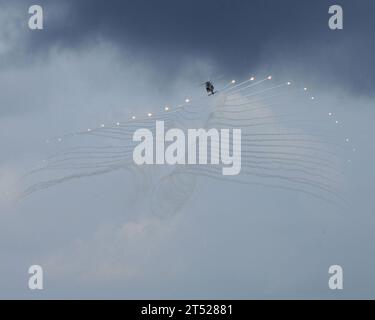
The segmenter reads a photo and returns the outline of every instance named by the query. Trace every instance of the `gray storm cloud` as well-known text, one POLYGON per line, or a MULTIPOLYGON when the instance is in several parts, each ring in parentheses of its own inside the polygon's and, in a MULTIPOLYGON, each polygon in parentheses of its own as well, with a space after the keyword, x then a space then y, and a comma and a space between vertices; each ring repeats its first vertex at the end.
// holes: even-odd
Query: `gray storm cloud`
POLYGON ((28 34, 22 19, 24 8, 34 3, 28 0, 23 0, 15 5, 6 5, 17 13, 18 23, 27 35, 23 41, 24 52, 33 52, 32 56, 45 54, 51 47, 68 48, 78 51, 102 38, 128 50, 149 61, 163 71, 159 76, 169 78, 178 77, 181 64, 186 57, 192 56, 212 60, 220 73, 240 75, 246 77, 247 70, 253 70, 261 65, 269 72, 288 62, 292 65, 285 65, 286 69, 298 70, 306 75, 314 75, 316 68, 324 69, 328 74, 322 79, 311 79, 317 82, 336 83, 340 86, 355 93, 372 95, 372 88, 374 84, 374 70, 372 58, 375 47, 375 40, 367 36, 374 27, 373 13, 375 9, 373 0, 362 0, 360 4, 347 0, 341 0, 334 2, 344 8, 344 30, 336 32, 328 28, 328 7, 333 4, 326 0, 312 1, 290 0, 279 2, 273 0, 233 1, 229 3, 223 0, 215 1, 179 1, 165 0, 154 3, 147 1, 128 1, 112 0, 110 5, 105 5, 99 0, 85 0, 78 2, 70 0, 60 1, 40 0, 39 2, 45 9, 46 29, 41 33, 28 34))

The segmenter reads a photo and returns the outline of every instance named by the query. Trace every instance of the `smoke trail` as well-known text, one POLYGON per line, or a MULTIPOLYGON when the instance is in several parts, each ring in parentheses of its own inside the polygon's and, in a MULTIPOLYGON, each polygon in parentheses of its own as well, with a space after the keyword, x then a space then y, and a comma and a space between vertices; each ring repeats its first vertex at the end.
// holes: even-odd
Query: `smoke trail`
POLYGON ((252 78, 237 84, 232 82, 219 89, 217 94, 211 97, 203 96, 189 100, 175 107, 169 107, 157 113, 144 116, 134 115, 128 120, 51 139, 47 143, 70 143, 74 145, 44 159, 44 165, 29 172, 22 180, 22 184, 28 186, 19 194, 19 199, 29 196, 38 191, 71 181, 124 169, 130 171, 141 193, 149 200, 150 209, 156 214, 162 216, 170 216, 177 212, 188 200, 200 178, 207 177, 223 181, 233 181, 243 184, 251 184, 301 192, 320 199, 335 202, 343 201, 340 188, 344 174, 342 170, 344 161, 342 155, 346 148, 336 135, 328 134, 321 123, 327 120, 318 116, 312 116, 310 106, 316 106, 314 97, 310 96, 305 88, 300 88, 290 82, 274 83, 271 76, 258 81, 252 78), (242 129, 242 171, 238 177, 221 176, 221 167, 213 165, 157 166, 138 167, 133 163, 132 155, 135 144, 132 140, 132 136, 136 129, 145 128, 155 132, 155 120, 164 120, 165 129, 175 128, 186 129, 191 128, 242 129))

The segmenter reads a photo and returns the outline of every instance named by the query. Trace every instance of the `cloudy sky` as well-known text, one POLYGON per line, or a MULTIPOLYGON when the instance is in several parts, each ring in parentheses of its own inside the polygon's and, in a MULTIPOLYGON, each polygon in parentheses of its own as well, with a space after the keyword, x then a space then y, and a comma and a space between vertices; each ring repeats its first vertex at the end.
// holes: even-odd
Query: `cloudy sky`
POLYGON ((372 33, 375 28, 375 3, 371 0, 350 1, 298 0, 171 1, 27 0, 10 1, 0 0, 0 148, 0 298, 349 298, 374 298, 375 278, 374 240, 375 207, 372 197, 373 192, 375 149, 372 139, 374 133, 375 40, 372 33), (172 215, 160 216, 150 213, 144 206, 147 195, 137 192, 135 185, 140 182, 127 172, 120 171, 71 182, 37 193, 18 203, 7 195, 18 192, 18 178, 56 150, 45 142, 48 138, 128 118, 131 114, 153 112, 162 106, 177 104, 207 78, 244 79, 253 74, 285 76, 313 88, 320 101, 317 107, 325 113, 334 112, 342 124, 338 136, 349 137, 357 153, 350 156, 351 166, 344 169, 344 183, 349 204, 343 208, 292 192, 199 179, 188 201, 172 215), (43 265, 46 288, 40 292, 30 291, 27 286, 29 265, 43 265), (344 269, 345 286, 343 292, 334 292, 328 289, 328 267, 339 263, 344 269), (28 7, 37 2, 44 9, 44 30, 32 31, 28 29, 28 7), (345 30, 333 31, 328 28, 328 7, 333 4, 343 5, 345 30))

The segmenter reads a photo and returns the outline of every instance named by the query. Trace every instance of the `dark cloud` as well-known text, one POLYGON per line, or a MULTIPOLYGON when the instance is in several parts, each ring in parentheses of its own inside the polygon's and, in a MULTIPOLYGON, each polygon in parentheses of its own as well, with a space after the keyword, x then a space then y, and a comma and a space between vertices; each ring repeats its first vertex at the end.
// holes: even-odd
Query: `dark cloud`
POLYGON ((137 55, 153 61, 168 72, 177 68, 185 57, 200 57, 213 59, 220 71, 237 74, 241 76, 260 65, 266 69, 273 69, 283 64, 287 67, 291 64, 302 72, 313 73, 317 68, 325 71, 328 81, 333 81, 359 93, 371 93, 375 82, 375 68, 372 61, 375 53, 375 39, 369 36, 375 26, 375 3, 371 0, 363 0, 359 3, 345 0, 329 1, 286 0, 282 1, 269 0, 235 1, 216 0, 196 1, 174 1, 170 0, 152 1, 140 0, 136 1, 68 0, 64 1, 38 0, 45 7, 46 29, 42 32, 33 34, 27 39, 32 47, 45 49, 53 45, 76 49, 103 38, 136 53, 137 55), (343 31, 331 31, 328 27, 328 7, 333 4, 343 5, 345 22, 343 31), (63 8, 68 11, 58 17, 57 11, 63 8))

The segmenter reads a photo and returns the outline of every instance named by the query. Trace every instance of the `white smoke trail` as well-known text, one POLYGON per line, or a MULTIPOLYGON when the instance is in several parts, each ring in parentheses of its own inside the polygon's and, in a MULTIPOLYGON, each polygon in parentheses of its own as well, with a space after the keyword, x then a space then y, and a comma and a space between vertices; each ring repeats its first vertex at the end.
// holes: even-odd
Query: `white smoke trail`
POLYGON ((46 158, 43 165, 28 173, 21 181, 28 186, 20 193, 19 198, 23 198, 41 190, 74 180, 125 169, 133 173, 135 185, 149 202, 150 208, 156 215, 169 216, 176 213, 189 199, 199 178, 206 177, 223 181, 235 181, 239 183, 253 184, 301 192, 322 199, 339 203, 343 201, 340 187, 344 174, 342 170, 344 159, 341 155, 345 152, 345 146, 338 142, 340 137, 330 135, 321 129, 324 118, 318 117, 309 109, 317 104, 305 89, 288 82, 274 84, 271 76, 258 81, 253 77, 238 84, 231 82, 220 89, 216 96, 191 98, 186 103, 173 107, 168 107, 158 113, 143 116, 135 115, 129 120, 51 139, 46 142, 66 145, 71 142, 72 146, 46 158), (207 128, 242 128, 242 171, 238 177, 222 177, 220 167, 213 165, 203 165, 137 167, 133 162, 132 153, 135 145, 132 141, 133 132, 139 128, 147 128, 154 132, 155 120, 164 120, 166 128, 207 128), (300 129, 303 122, 304 130, 300 129))

